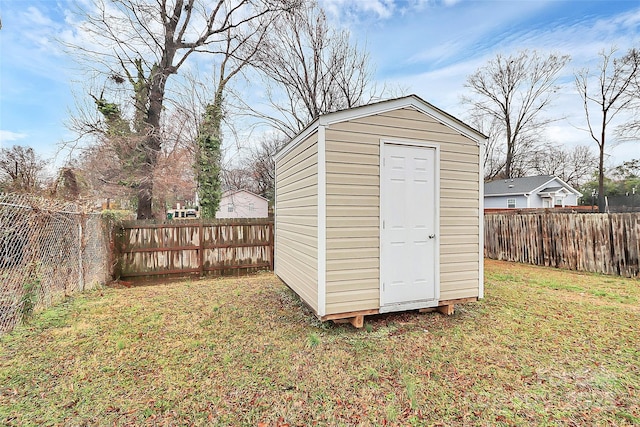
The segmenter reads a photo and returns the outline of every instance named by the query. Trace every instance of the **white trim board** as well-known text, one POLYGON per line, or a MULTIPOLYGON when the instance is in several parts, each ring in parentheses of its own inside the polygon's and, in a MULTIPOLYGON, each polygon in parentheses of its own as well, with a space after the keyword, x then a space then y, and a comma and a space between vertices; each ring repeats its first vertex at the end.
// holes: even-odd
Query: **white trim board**
POLYGON ((479 230, 479 239, 478 244, 479 254, 479 263, 478 267, 479 269, 478 298, 480 299, 484 298, 484 170, 483 163, 486 146, 485 144, 481 144, 479 148, 478 178, 479 188, 478 197, 479 195, 479 207, 478 211, 479 223, 478 222, 479 230))
POLYGON ((317 301, 318 305, 318 315, 323 317, 326 313, 326 148, 325 127, 321 125, 318 127, 317 158, 317 166, 318 170, 317 187, 318 200, 317 207, 317 248, 318 258, 317 263, 318 285, 317 287, 318 297, 317 301))

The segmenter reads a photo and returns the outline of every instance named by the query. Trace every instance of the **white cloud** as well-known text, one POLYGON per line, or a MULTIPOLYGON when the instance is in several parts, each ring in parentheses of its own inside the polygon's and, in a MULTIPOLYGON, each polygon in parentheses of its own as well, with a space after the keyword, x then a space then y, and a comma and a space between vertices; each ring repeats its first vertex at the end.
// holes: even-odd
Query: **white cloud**
MULTIPOLYGON (((460 104, 460 98, 465 92, 464 84, 468 76, 498 53, 511 54, 523 49, 535 49, 542 53, 570 54, 572 59, 559 76, 560 88, 545 116, 561 119, 550 126, 545 136, 551 142, 568 146, 588 145, 596 152, 597 146, 584 129, 585 119, 581 101, 574 87, 574 72, 585 67, 595 68, 599 60, 598 52, 616 45, 621 53, 640 42, 640 7, 614 14, 587 14, 568 17, 555 11, 558 2, 462 2, 447 8, 438 6, 432 0, 428 9, 417 11, 403 19, 395 18, 384 24, 382 32, 378 29, 366 33, 354 26, 354 33, 362 38, 365 33, 370 38, 369 47, 380 71, 378 78, 392 84, 400 84, 432 103, 464 120, 467 114, 466 107, 460 104)), ((640 143, 608 147, 611 163, 619 163, 632 157, 640 157, 640 143)), ((441 0, 441 5, 447 5, 446 0, 441 0)))
POLYGON ((392 17, 397 8, 394 0, 366 0, 362 1, 342 0, 320 0, 320 6, 324 8, 330 17, 345 25, 354 24, 373 17, 375 19, 387 19, 392 17))
POLYGON ((0 149, 4 147, 9 143, 13 143, 29 136, 25 133, 14 132, 0 129, 0 149))
POLYGON ((49 27, 54 26, 54 22, 50 18, 46 16, 37 8, 33 6, 30 6, 25 9, 24 15, 25 19, 31 24, 40 27, 46 26, 49 27))

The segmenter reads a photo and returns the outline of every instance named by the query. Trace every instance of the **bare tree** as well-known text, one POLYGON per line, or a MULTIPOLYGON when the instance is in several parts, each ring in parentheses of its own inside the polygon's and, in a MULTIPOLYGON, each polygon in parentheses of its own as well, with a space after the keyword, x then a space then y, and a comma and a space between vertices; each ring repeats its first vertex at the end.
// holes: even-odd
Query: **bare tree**
POLYGON ((264 136, 257 146, 252 149, 249 155, 245 160, 244 169, 248 171, 251 180, 253 184, 252 187, 254 192, 268 199, 273 202, 275 194, 275 161, 274 157, 277 151, 285 145, 289 138, 272 135, 270 136, 264 136))
MULTIPOLYGON (((553 54, 543 57, 534 51, 522 51, 514 55, 506 56, 499 54, 467 78, 465 86, 473 92, 476 96, 463 96, 462 101, 471 107, 475 116, 487 121, 495 127, 493 133, 497 141, 503 140, 505 144, 494 144, 495 150, 503 150, 504 164, 500 172, 490 172, 495 176, 507 178, 518 176, 523 167, 518 167, 518 162, 522 162, 546 125, 558 119, 544 118, 543 113, 553 99, 552 95, 556 88, 556 79, 559 72, 569 60, 569 56, 553 54)), ((488 153, 489 158, 501 158, 500 153, 488 153)))
POLYGON ((597 158, 588 146, 577 146, 572 149, 565 149, 554 144, 546 143, 530 158, 529 168, 531 172, 541 175, 549 175, 558 177, 574 187, 578 188, 591 179, 594 173, 597 169, 597 158))
POLYGON ((575 74, 575 81, 577 90, 582 99, 587 127, 586 130, 598 146, 599 150, 598 173, 598 205, 601 213, 604 209, 604 161, 608 127, 616 116, 621 112, 629 109, 633 104, 635 98, 628 95, 640 72, 640 56, 634 48, 628 54, 614 59, 616 48, 612 48, 608 51, 601 51, 599 54, 601 61, 596 73, 592 75, 588 69, 583 69, 575 74))
MULTIPOLYGON (((629 86, 625 95, 630 102, 629 106, 632 112, 632 117, 628 122, 618 126, 615 132, 616 137, 621 141, 636 141, 640 140, 640 71, 633 76, 631 76, 631 83, 629 86)), ((625 56, 625 60, 631 63, 636 63, 640 62, 640 49, 636 48, 631 48, 625 56)))
POLYGON ((484 156, 483 161, 484 179, 486 183, 500 177, 499 176, 504 169, 505 159, 503 145, 500 137, 501 125, 497 119, 487 117, 477 111, 472 111, 468 121, 472 126, 487 136, 487 141, 484 147, 484 156))
POLYGON ((612 170, 614 179, 619 180, 629 180, 633 179, 637 180, 640 179, 640 158, 625 161, 621 164, 617 166, 612 170))
POLYGON ((239 190, 244 189, 252 192, 257 193, 251 174, 249 170, 243 167, 229 167, 223 169, 223 186, 225 191, 232 190, 239 190))
POLYGON ((368 53, 350 41, 350 33, 346 30, 337 30, 329 26, 324 12, 315 1, 307 3, 302 7, 284 15, 282 19, 275 24, 265 39, 253 62, 256 68, 265 78, 268 112, 261 112, 245 104, 256 115, 264 119, 288 137, 292 137, 321 114, 364 104, 379 96, 372 82, 372 71, 368 53))
MULTIPOLYGON (((239 0, 232 2, 225 0, 206 1, 197 0, 96 0, 96 11, 84 12, 81 30, 93 40, 92 46, 73 46, 83 54, 92 67, 118 83, 130 82, 133 86, 135 115, 144 126, 137 133, 145 137, 139 146, 142 157, 138 168, 142 176, 152 177, 163 144, 160 127, 165 104, 165 95, 170 77, 176 73, 193 53, 207 52, 215 54, 223 52, 227 35, 287 6, 286 0, 239 0)), ((137 188, 138 208, 138 219, 152 218, 153 179, 140 180, 137 188)))
POLYGON ((24 193, 34 193, 41 189, 44 170, 46 166, 46 162, 39 157, 32 148, 15 145, 10 148, 4 149, 0 149, 0 187, 5 191, 24 193))

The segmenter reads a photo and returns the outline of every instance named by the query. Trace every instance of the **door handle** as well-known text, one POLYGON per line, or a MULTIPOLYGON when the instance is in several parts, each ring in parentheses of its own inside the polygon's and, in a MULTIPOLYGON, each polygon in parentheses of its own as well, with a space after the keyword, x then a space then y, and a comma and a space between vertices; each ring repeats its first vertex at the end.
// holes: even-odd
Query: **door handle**
POLYGON ((435 238, 435 234, 431 234, 427 237, 430 239, 431 239, 435 238))

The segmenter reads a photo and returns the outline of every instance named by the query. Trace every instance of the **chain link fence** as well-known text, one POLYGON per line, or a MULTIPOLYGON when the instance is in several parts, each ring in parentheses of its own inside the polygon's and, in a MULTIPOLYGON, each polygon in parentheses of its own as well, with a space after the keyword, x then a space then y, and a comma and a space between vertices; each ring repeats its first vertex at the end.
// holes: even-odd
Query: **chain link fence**
POLYGON ((11 330, 30 315, 34 309, 47 307, 73 293, 93 288, 104 283, 109 279, 111 260, 109 245, 109 233, 99 214, 85 214, 76 204, 22 195, 0 193, 0 335, 11 330))
POLYGON ((607 212, 615 213, 622 212, 640 212, 640 194, 632 194, 623 195, 615 196, 605 196, 606 208, 607 212))

